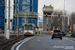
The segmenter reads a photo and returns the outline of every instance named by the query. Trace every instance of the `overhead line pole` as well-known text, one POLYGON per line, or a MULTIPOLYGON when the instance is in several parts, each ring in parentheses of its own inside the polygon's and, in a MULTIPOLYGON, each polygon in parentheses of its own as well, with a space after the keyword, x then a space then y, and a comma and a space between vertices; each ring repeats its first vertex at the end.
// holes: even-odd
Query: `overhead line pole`
POLYGON ((10 29, 10 0, 9 1, 9 12, 8 23, 8 29, 10 29))
POLYGON ((19 0, 17 0, 17 37, 19 35, 19 31, 18 26, 19 28, 18 23, 19 19, 18 21, 19 18, 18 17, 19 9, 19 0))
POLYGON ((5 0, 5 37, 6 39, 10 39, 10 29, 9 31, 10 27, 9 29, 10 23, 9 25, 10 21, 10 0, 5 0))
POLYGON ((63 16, 64 16, 63 19, 64 17, 63 22, 63 31, 65 31, 65 0, 64 1, 64 7, 63 16))

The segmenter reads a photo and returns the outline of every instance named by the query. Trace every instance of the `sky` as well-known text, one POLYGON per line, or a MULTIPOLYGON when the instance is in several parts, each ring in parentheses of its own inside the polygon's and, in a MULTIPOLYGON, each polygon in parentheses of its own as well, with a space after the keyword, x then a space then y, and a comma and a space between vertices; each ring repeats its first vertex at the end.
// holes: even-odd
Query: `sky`
MULTIPOLYGON (((44 15, 43 14, 43 6, 46 5, 48 6, 51 5, 54 7, 54 10, 62 10, 63 12, 64 6, 64 0, 38 0, 38 11, 39 15, 44 15)), ((73 12, 75 12, 75 0, 65 0, 65 9, 67 12, 69 14, 73 12)), ((44 17, 40 16, 39 16, 41 20, 43 18, 44 17)))

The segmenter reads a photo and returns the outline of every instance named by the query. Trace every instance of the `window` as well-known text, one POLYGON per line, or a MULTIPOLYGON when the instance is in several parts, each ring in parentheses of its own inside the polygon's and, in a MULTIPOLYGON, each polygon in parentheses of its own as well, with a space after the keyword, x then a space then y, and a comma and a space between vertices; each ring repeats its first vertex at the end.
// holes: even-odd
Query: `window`
POLYGON ((32 30, 32 25, 25 25, 25 30, 32 30))

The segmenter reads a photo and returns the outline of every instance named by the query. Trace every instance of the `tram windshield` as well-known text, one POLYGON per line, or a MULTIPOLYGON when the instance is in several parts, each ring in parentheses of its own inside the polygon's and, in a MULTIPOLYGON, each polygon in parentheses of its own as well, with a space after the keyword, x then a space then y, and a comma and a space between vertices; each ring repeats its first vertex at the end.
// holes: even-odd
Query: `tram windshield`
POLYGON ((25 25, 25 30, 32 30, 32 25, 25 25))

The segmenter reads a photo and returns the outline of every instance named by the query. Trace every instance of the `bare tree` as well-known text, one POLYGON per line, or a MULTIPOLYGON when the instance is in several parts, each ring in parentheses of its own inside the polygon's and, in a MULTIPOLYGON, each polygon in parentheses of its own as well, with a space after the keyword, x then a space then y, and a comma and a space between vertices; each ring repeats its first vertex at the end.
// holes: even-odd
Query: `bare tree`
MULTIPOLYGON (((63 17, 61 17, 59 18, 58 16, 54 16, 54 17, 52 17, 53 20, 51 25, 51 28, 53 28, 53 26, 56 28, 58 27, 60 27, 61 30, 62 30, 62 19, 63 17)), ((63 15, 63 11, 55 10, 53 15, 58 15, 58 13, 60 13, 60 15, 63 15)), ((67 21, 68 21, 68 18, 67 17, 65 17, 66 20, 65 20, 65 27, 67 28, 67 21)), ((66 12, 66 11, 65 11, 66 12)), ((66 13, 65 13, 66 14, 66 13)))
MULTIPOLYGON (((70 26, 72 26, 72 28, 73 28, 73 24, 75 24, 75 12, 72 12, 70 18, 70 26)), ((74 29, 70 30, 73 32, 73 30, 74 29)))

